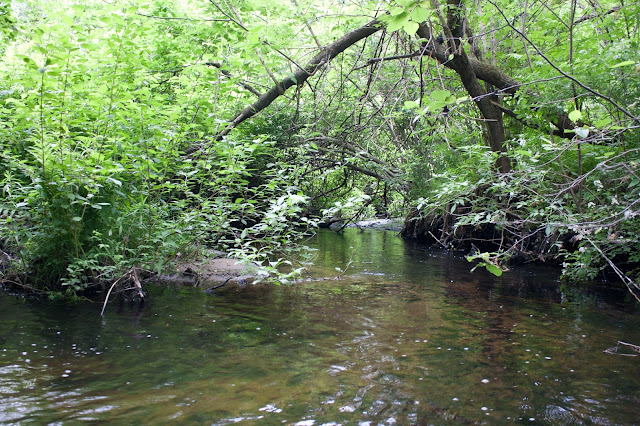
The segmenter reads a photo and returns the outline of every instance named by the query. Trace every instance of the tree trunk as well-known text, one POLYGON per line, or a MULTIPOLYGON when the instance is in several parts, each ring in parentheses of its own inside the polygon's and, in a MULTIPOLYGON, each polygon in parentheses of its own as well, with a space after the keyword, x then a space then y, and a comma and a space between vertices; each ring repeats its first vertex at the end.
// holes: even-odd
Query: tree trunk
POLYGON ((496 95, 488 93, 484 90, 464 49, 462 42, 464 38, 464 27, 465 23, 460 0, 448 0, 447 16, 445 34, 449 34, 453 37, 447 41, 450 51, 453 55, 453 59, 449 61, 451 67, 459 76, 464 87, 479 109, 487 130, 487 141, 492 151, 498 154, 496 166, 499 172, 504 173, 511 171, 511 165, 506 153, 504 130, 502 111, 494 103, 498 101, 496 95))

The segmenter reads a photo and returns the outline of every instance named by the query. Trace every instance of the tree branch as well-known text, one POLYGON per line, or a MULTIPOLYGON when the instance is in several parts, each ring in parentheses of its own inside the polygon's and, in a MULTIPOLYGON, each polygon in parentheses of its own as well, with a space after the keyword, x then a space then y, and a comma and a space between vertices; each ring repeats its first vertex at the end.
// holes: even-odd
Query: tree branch
MULTIPOLYGON (((227 78, 232 79, 231 73, 227 70, 223 69, 221 64, 216 62, 206 62, 205 65, 214 67, 219 69, 222 74, 227 78)), ((250 85, 244 82, 238 81, 237 84, 248 91, 257 96, 261 96, 261 93, 250 85)))
POLYGON ((605 16, 619 11, 621 8, 620 6, 616 6, 604 12, 599 14, 595 11, 589 14, 583 16, 575 20, 574 25, 577 24, 581 23, 585 21, 599 17, 605 16))
POLYGON ((328 45, 319 53, 310 60, 302 69, 298 69, 293 75, 280 81, 265 93, 260 96, 258 100, 245 108, 234 117, 226 128, 216 135, 216 139, 221 139, 233 129, 247 119, 253 116, 267 107, 288 89, 295 85, 301 85, 321 68, 327 64, 334 58, 349 47, 361 40, 375 33, 381 29, 379 22, 374 20, 361 27, 348 33, 333 43, 328 45))
MULTIPOLYGON (((469 63, 477 78, 496 87, 501 92, 512 94, 516 93, 521 85, 521 83, 509 76, 498 68, 490 64, 483 62, 468 56, 469 63)), ((422 53, 436 60, 445 67, 456 71, 453 63, 449 60, 449 56, 446 47, 433 41, 431 29, 424 23, 420 25, 416 35, 422 39, 431 40, 423 45, 422 53)))
POLYGON ((230 22, 230 19, 212 18, 214 19, 208 18, 210 19, 204 18, 196 18, 174 17, 169 17, 155 16, 137 12, 136 15, 153 19, 166 20, 176 20, 191 21, 214 22, 230 22))

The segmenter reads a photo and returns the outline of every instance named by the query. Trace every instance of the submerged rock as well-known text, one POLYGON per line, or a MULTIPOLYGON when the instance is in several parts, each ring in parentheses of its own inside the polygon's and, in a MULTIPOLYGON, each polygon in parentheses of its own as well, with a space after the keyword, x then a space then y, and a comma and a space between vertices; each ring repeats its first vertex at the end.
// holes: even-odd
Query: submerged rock
POLYGON ((354 224, 348 226, 352 226, 360 228, 400 232, 403 226, 404 220, 401 218, 391 218, 389 219, 374 219, 359 221, 354 224))
POLYGON ((199 287, 211 287, 216 288, 222 284, 232 284, 243 285, 252 283, 254 279, 252 272, 256 269, 250 265, 247 265, 226 257, 217 257, 215 258, 208 258, 198 262, 185 262, 177 265, 177 273, 169 275, 161 275, 157 277, 157 281, 173 283, 180 285, 199 287))
POLYGON ((387 231, 400 232, 403 226, 404 219, 400 218, 392 218, 386 219, 370 219, 348 223, 345 227, 343 220, 332 222, 328 227, 334 231, 339 231, 346 227, 365 229, 370 229, 387 231))

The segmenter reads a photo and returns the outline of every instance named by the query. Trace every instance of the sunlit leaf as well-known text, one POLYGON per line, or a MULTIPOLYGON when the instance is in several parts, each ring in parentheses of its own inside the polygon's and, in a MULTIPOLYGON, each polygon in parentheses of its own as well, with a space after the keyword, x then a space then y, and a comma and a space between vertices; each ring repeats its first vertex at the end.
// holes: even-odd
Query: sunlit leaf
POLYGON ((490 263, 487 263, 484 265, 487 271, 498 277, 500 277, 503 273, 503 272, 499 267, 495 265, 490 263))
POLYGON ((611 68, 617 68, 636 64, 636 61, 631 60, 627 60, 619 63, 612 66, 609 67, 611 68))
POLYGON ((415 101, 405 101, 404 104, 404 108, 409 110, 419 108, 419 104, 415 101))
POLYGON ((582 118, 582 113, 576 109, 568 114, 569 119, 573 121, 574 122, 576 122, 582 118))
POLYGON ((606 117, 595 121, 594 124, 595 127, 599 129, 601 129, 607 127, 612 122, 610 118, 606 117))
POLYGON ((410 16, 412 20, 420 23, 428 20, 430 16, 431 15, 429 11, 423 7, 419 6, 420 7, 416 7, 411 13, 410 16))
POLYGON ((406 33, 410 35, 414 35, 418 30, 420 25, 416 22, 412 21, 409 21, 405 23, 403 27, 406 33))
POLYGON ((574 129, 575 133, 581 138, 584 139, 588 137, 589 133, 589 129, 584 127, 578 127, 574 129))

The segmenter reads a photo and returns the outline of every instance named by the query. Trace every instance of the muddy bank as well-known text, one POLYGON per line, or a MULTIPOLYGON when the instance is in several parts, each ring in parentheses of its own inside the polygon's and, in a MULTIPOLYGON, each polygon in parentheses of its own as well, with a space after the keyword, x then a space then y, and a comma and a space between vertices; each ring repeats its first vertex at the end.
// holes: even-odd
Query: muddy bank
POLYGON ((403 238, 419 242, 428 246, 435 246, 449 250, 472 254, 479 252, 504 253, 511 264, 518 263, 541 262, 559 265, 562 261, 561 250, 572 251, 576 249, 572 233, 546 227, 532 227, 525 224, 521 225, 514 222, 501 226, 494 223, 487 223, 460 225, 457 219, 469 213, 469 208, 463 206, 456 209, 451 213, 436 214, 426 215, 414 209, 405 218, 400 234, 403 238))

